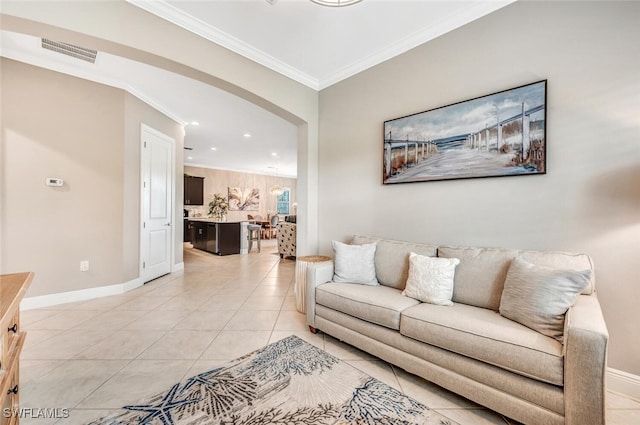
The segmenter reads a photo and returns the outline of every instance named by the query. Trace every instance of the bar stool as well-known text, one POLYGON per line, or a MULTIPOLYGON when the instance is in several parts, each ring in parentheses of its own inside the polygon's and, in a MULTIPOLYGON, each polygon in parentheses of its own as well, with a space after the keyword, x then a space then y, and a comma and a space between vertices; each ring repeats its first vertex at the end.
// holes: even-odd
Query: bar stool
POLYGON ((248 239, 249 243, 248 248, 248 253, 250 253, 252 249, 252 245, 254 241, 257 241, 258 252, 260 252, 261 246, 261 225, 257 224, 250 224, 247 226, 248 232, 248 239))

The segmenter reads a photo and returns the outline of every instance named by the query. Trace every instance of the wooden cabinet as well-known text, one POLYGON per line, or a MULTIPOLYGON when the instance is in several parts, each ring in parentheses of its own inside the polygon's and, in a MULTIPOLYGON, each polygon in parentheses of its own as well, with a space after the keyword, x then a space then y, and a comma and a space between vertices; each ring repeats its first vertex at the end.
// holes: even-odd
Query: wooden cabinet
POLYGON ((194 248, 220 255, 240 254, 241 241, 241 224, 238 222, 222 222, 206 221, 190 220, 189 225, 191 232, 191 242, 194 248))
POLYGON ((203 189, 204 189, 204 177, 189 176, 185 175, 184 178, 184 205, 203 205, 204 203, 203 189))
POLYGON ((195 248, 207 251, 207 233, 208 227, 206 222, 196 221, 191 221, 190 224, 192 228, 192 235, 191 242, 194 248, 195 248))
POLYGON ((0 331, 3 335, 0 339, 0 404, 2 408, 2 414, 0 414, 0 424, 18 424, 20 418, 17 414, 19 405, 19 361, 20 353, 26 337, 26 332, 22 331, 20 325, 20 303, 27 289, 33 278, 33 273, 19 273, 15 274, 0 275, 0 331))

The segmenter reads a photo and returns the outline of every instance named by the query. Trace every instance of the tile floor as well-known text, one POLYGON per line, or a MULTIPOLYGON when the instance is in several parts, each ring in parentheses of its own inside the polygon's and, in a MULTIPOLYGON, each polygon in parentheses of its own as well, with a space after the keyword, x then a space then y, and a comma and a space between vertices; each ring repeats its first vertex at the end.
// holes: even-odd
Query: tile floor
MULTIPOLYGON (((296 311, 293 287, 295 264, 291 259, 280 260, 273 241, 265 241, 261 253, 220 257, 187 248, 184 255, 185 271, 162 277, 126 294, 22 312, 22 325, 29 333, 21 358, 21 407, 34 409, 28 416, 36 416, 37 408, 69 409, 69 416, 63 419, 23 418, 22 424, 84 424, 109 411, 165 389, 184 378, 207 370, 291 334, 297 335, 413 397, 463 425, 515 423, 494 412, 440 388, 323 334, 313 336, 307 329, 304 316, 296 311)), ((640 424, 640 401, 609 392, 607 409, 608 425, 640 424)))

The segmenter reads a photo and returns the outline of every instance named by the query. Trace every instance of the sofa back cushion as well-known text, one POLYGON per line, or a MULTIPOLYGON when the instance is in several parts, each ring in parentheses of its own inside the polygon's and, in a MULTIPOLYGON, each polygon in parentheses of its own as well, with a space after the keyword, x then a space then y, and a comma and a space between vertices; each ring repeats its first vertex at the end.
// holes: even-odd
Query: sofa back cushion
MULTIPOLYGON (((588 255, 548 251, 521 251, 508 249, 440 246, 438 250, 438 256, 445 258, 459 258, 460 262, 456 269, 454 280, 453 301, 459 303, 490 309, 498 311, 503 290, 506 276, 512 261, 516 256, 520 256, 527 261, 536 265, 574 270, 593 269, 591 260, 588 255)), ((594 281, 592 276, 590 282, 582 293, 591 294, 594 289, 594 281)))
POLYGON ((408 277, 409 263, 409 254, 412 252, 422 255, 435 257, 437 253, 437 245, 421 244, 355 235, 351 243, 360 245, 365 244, 376 243, 376 251, 374 260, 377 279, 380 284, 402 290, 404 289, 408 277))

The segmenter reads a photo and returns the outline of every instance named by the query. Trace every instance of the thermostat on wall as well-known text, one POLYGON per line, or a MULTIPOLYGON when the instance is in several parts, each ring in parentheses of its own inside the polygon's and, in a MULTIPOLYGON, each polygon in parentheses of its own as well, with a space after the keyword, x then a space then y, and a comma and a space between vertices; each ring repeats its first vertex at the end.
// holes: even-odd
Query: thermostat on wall
POLYGON ((63 186, 64 182, 64 180, 59 178, 46 178, 46 185, 51 186, 63 186))

